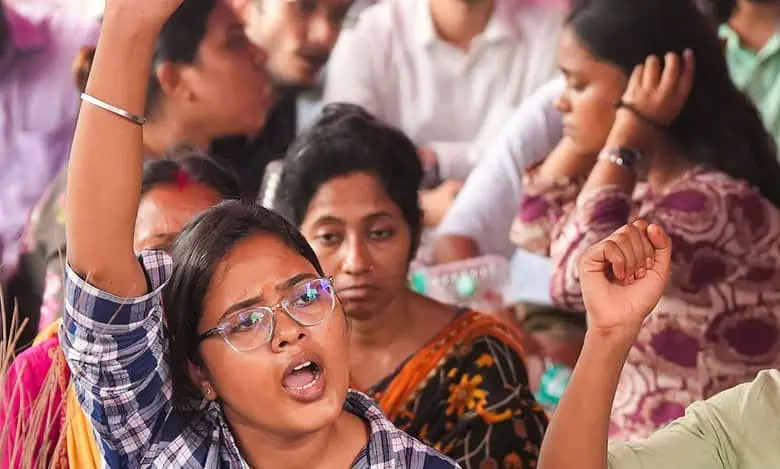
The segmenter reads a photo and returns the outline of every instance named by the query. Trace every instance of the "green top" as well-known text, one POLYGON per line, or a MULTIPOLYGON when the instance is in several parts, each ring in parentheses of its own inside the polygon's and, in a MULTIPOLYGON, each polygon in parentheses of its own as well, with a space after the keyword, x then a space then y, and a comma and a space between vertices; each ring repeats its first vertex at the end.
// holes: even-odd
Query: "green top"
POLYGON ((686 416, 676 421, 643 442, 633 443, 611 443, 609 453, 609 469, 761 469, 776 468, 780 463, 780 370, 762 372, 752 383, 744 384, 723 392, 708 400, 694 404, 686 411, 686 416))
POLYGON ((780 34, 775 34, 758 53, 752 50, 744 48, 737 33, 725 24, 720 26, 719 35, 725 42, 725 55, 731 77, 737 87, 749 96, 760 112, 766 127, 774 137, 776 142, 780 145, 780 34))

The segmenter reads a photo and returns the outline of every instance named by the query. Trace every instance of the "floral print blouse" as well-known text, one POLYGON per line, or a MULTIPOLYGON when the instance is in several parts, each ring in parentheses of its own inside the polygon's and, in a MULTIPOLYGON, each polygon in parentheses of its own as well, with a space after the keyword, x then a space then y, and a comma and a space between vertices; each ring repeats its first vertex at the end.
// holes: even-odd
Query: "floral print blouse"
POLYGON ((528 185, 512 230, 512 239, 523 247, 550 255, 556 263, 550 289, 553 300, 559 306, 578 311, 584 310, 576 264, 582 252, 634 218, 641 217, 664 228, 673 241, 672 278, 663 297, 653 313, 646 321, 629 356, 621 378, 613 409, 610 433, 612 438, 632 440, 646 437, 656 429, 683 415, 686 406, 738 384, 750 381, 763 369, 780 367, 780 211, 752 187, 721 172, 702 167, 697 167, 656 195, 643 184, 638 184, 632 197, 614 187, 606 186, 577 199, 581 183, 571 181, 558 181, 553 184, 542 184, 531 171, 526 178, 528 185))
POLYGON ((401 429, 453 459, 464 469, 519 469, 536 467, 542 439, 548 423, 546 414, 531 393, 519 341, 509 327, 492 318, 476 312, 463 312, 444 330, 391 374, 367 390, 392 422, 401 429))

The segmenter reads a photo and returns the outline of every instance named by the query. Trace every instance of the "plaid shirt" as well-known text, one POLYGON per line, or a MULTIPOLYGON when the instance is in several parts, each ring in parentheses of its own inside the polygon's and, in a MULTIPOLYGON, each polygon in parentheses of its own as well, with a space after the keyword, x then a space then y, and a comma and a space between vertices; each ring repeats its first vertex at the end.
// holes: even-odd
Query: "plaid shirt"
MULTIPOLYGON (((171 274, 171 258, 162 252, 146 252, 139 257, 146 272, 150 293, 142 297, 128 299, 118 298, 89 285, 68 267, 66 274, 66 311, 61 334, 61 342, 73 375, 73 382, 82 407, 93 423, 107 466, 114 468, 170 468, 174 467, 203 468, 249 468, 239 451, 218 403, 203 401, 201 411, 192 416, 186 416, 172 406, 170 369, 166 358, 168 339, 164 329, 161 290, 171 274)), ((367 396, 350 390, 343 408, 370 423, 370 436, 367 448, 367 466, 371 469, 458 469, 455 463, 394 427, 367 396)))

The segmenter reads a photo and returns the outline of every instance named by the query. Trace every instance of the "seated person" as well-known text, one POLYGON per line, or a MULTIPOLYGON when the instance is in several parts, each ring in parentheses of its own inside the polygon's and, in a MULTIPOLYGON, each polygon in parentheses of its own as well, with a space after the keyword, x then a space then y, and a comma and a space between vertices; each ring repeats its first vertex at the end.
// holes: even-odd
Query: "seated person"
POLYGON ((734 15, 720 27, 719 34, 725 44, 726 58, 731 76, 737 87, 748 95, 758 108, 768 130, 780 145, 780 32, 780 0, 738 0, 734 15))
POLYGON ((134 254, 132 239, 141 186, 142 134, 138 121, 124 114, 142 115, 147 73, 153 54, 155 33, 184 0, 111 0, 107 3, 102 35, 86 92, 125 112, 112 111, 87 103, 82 106, 69 167, 66 205, 68 252, 66 303, 61 342, 79 401, 92 423, 106 467, 255 467, 358 468, 387 466, 399 469, 456 469, 457 464, 395 428, 367 396, 349 389, 348 323, 341 306, 312 249, 296 229, 279 216, 260 207, 228 201, 203 213, 184 228, 167 253, 158 250, 134 254))
MULTIPOLYGON (((57 320, 38 336, 34 345, 16 358, 5 375, 3 393, 0 397, 0 426, 1 468, 49 467, 54 462, 67 462, 66 467, 84 469, 99 466, 100 457, 88 424, 80 409, 70 386, 70 372, 65 361, 57 334, 61 321, 57 320)), ((240 193, 238 183, 211 160, 197 157, 189 157, 177 162, 169 160, 159 160, 145 163, 140 201, 134 235, 134 249, 137 253, 144 249, 168 249, 172 240, 191 218, 222 200, 238 198, 240 193)))
MULTIPOLYGON (((485 155, 472 172, 447 215, 437 229, 435 245, 435 262, 440 263, 475 257, 481 254, 494 254, 511 257, 516 247, 507 236, 523 191, 523 174, 527 168, 538 163, 548 156, 564 135, 560 113, 555 108, 555 102, 564 88, 563 80, 557 80, 541 88, 512 114, 485 155)), ((776 42, 771 38, 776 29, 773 16, 764 13, 776 9, 777 1, 741 1, 741 6, 734 15, 737 0, 701 0, 696 3, 709 15, 713 25, 717 27, 726 22, 730 25, 721 29, 721 38, 731 29, 737 29, 751 36, 762 31, 764 39, 770 47, 776 42)), ((770 132, 776 134, 766 117, 780 111, 780 106, 742 86, 762 83, 766 80, 751 80, 752 72, 773 77, 771 69, 776 54, 768 56, 761 67, 750 68, 749 64, 754 63, 758 56, 737 46, 741 42, 731 39, 725 49, 726 58, 732 78, 738 87, 747 93, 760 108, 770 132)))
POLYGON ((436 225, 446 212, 461 182, 468 176, 513 110, 526 98, 555 75, 555 51, 565 13, 564 7, 519 0, 388 0, 380 2, 362 12, 353 28, 342 32, 329 65, 325 94, 325 102, 348 102, 361 105, 374 115, 405 132, 416 144, 430 180, 452 181, 435 191, 425 192, 422 198, 427 225, 436 225))
POLYGON ((382 123, 355 105, 337 104, 327 106, 320 120, 292 146, 281 175, 275 208, 300 228, 322 262, 325 272, 334 277, 334 286, 350 322, 350 370, 353 385, 373 396, 387 416, 401 429, 442 451, 465 467, 533 467, 546 425, 546 417, 530 392, 521 343, 512 329, 490 316, 445 305, 414 293, 408 286, 409 262, 414 258, 422 227, 422 216, 417 195, 423 172, 413 143, 398 130, 382 123))
POLYGON ((607 443, 611 410, 624 363, 646 318, 652 314, 672 275, 673 242, 659 226, 649 226, 641 220, 626 227, 590 248, 580 261, 582 289, 585 294, 589 328, 583 350, 567 390, 552 420, 542 448, 538 469, 763 469, 776 467, 780 457, 780 425, 780 373, 777 369, 761 372, 754 381, 726 390, 704 402, 697 402, 688 408, 686 415, 643 441, 607 443))
POLYGON ((754 107, 730 80, 718 39, 703 15, 691 3, 672 0, 595 0, 576 2, 562 37, 559 61, 568 83, 558 102, 564 120, 564 141, 570 144, 571 152, 555 154, 527 173, 525 188, 512 238, 526 249, 549 253, 556 264, 551 283, 551 298, 560 307, 584 312, 584 301, 577 261, 584 251, 633 218, 643 217, 665 229, 675 243, 672 278, 655 313, 640 332, 625 369, 612 415, 611 436, 619 439, 642 438, 682 414, 688 405, 736 384, 752 380, 761 369, 780 365, 780 209, 780 169, 773 145, 754 107))

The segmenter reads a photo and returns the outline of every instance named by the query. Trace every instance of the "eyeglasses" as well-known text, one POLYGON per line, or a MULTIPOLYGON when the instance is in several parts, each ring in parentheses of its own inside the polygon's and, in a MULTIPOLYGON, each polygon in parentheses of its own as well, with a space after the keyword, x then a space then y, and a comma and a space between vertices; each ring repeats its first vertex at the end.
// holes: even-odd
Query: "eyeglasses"
POLYGON ((221 335, 227 344, 237 352, 249 352, 257 349, 271 341, 275 328, 275 312, 280 309, 301 326, 308 327, 324 322, 332 313, 335 307, 335 297, 331 278, 323 278, 309 281, 295 287, 292 292, 276 305, 272 306, 255 306, 237 311, 226 318, 216 327, 205 332, 198 337, 198 345, 205 340, 216 335, 221 335))

